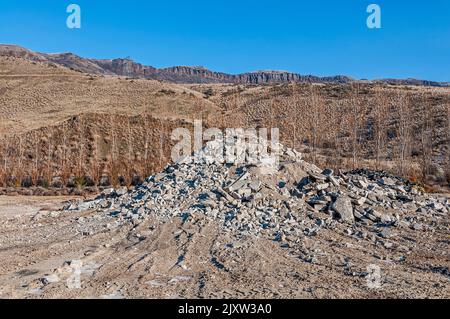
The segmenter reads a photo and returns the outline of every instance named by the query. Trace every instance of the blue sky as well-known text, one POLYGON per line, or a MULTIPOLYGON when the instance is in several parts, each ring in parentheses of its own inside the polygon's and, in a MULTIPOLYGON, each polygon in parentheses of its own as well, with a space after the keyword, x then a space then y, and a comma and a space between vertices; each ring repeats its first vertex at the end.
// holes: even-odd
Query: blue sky
POLYGON ((202 65, 213 70, 234 73, 266 69, 287 70, 303 74, 328 75, 342 74, 360 78, 402 78, 413 77, 441 81, 450 81, 450 0, 419 1, 415 0, 320 0, 312 1, 290 0, 214 0, 204 1, 100 0, 28 0, 14 1, 0 0, 0 43, 17 44, 40 52, 73 52, 82 56, 96 58, 111 58, 131 56, 136 61, 157 67, 177 65, 202 65), (66 28, 66 7, 72 3, 80 4, 82 12, 82 27, 79 31, 66 28), (382 29, 368 29, 366 25, 366 7, 372 3, 380 4, 382 11, 382 29))

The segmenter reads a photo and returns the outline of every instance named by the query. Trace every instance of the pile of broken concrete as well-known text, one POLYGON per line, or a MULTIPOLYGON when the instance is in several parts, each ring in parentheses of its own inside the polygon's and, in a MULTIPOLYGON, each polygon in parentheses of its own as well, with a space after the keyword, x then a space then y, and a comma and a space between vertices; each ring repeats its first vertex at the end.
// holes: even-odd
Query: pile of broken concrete
MULTIPOLYGON (((131 190, 123 189, 109 189, 92 200, 71 203, 64 209, 70 211, 95 210, 111 219, 107 227, 112 228, 127 224, 137 225, 150 217, 163 222, 175 218, 194 220, 200 217, 215 219, 223 230, 241 235, 259 235, 281 241, 295 241, 301 236, 314 236, 323 228, 342 226, 364 238, 372 235, 357 230, 359 226, 373 226, 378 236, 386 235, 392 227, 405 227, 417 231, 425 230, 437 220, 446 217, 450 209, 449 199, 444 196, 434 196, 422 193, 417 186, 385 172, 378 172, 364 169, 347 172, 335 172, 330 169, 323 170, 303 160, 301 153, 280 145, 279 165, 269 167, 264 162, 257 164, 227 164, 216 162, 206 155, 201 162, 192 157, 168 166, 161 173, 151 176, 141 185, 131 190)), ((216 145, 210 141, 201 152, 208 154, 216 145)))

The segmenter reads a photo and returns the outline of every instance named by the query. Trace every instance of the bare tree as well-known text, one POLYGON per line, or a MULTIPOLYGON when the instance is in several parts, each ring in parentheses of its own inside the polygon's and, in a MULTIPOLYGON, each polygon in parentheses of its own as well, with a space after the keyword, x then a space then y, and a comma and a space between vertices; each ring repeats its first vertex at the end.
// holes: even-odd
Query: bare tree
POLYGON ((445 125, 446 130, 445 149, 444 148, 445 154, 444 153, 445 158, 445 170, 446 174, 447 182, 450 186, 450 102, 446 101, 445 105, 446 119, 446 127, 445 125))
POLYGON ((387 123, 389 108, 389 102, 385 92, 384 93, 380 87, 375 94, 375 99, 373 109, 374 117, 373 121, 374 139, 375 142, 374 149, 376 164, 376 168, 380 170, 380 164, 382 156, 383 155, 386 142, 387 130, 387 123))
POLYGON ((319 144, 320 132, 321 118, 323 106, 323 102, 320 96, 317 92, 317 90, 313 84, 310 84, 311 99, 310 110, 310 119, 309 123, 310 135, 310 143, 312 147, 312 154, 313 162, 316 163, 317 149, 319 144))
POLYGON ((425 103, 422 103, 421 112, 422 124, 420 137, 421 153, 421 161, 422 181, 426 181, 427 176, 431 165, 432 147, 432 134, 433 118, 430 104, 424 95, 422 95, 422 99, 425 103))
POLYGON ((39 176, 39 143, 40 145, 39 140, 37 133, 37 131, 34 131, 34 176, 36 180, 39 176))
POLYGON ((352 86, 350 101, 351 112, 350 121, 350 135, 351 139, 352 161, 352 166, 354 169, 357 165, 359 151, 359 147, 358 143, 359 139, 359 127, 361 119, 361 107, 359 99, 359 83, 354 83, 352 86))
POLYGON ((398 93, 397 107, 398 115, 397 113, 398 122, 397 126, 398 140, 398 164, 400 171, 400 175, 405 175, 406 171, 407 162, 409 159, 411 151, 410 152, 411 142, 411 131, 412 123, 411 110, 409 98, 406 94, 402 93, 398 93))

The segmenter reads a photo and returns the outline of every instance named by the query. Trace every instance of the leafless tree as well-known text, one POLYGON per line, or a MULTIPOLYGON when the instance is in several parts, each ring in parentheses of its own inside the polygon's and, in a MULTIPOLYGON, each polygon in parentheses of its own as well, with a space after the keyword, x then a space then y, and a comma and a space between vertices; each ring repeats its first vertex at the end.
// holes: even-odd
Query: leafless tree
POLYGON ((373 121, 374 146, 374 151, 376 163, 376 168, 380 169, 381 158, 383 157, 386 142, 388 121, 389 103, 388 99, 386 95, 379 87, 375 94, 375 98, 373 108, 373 121))
POLYGON ((351 150, 352 154, 352 167, 355 168, 358 163, 359 147, 358 143, 359 139, 359 131, 361 119, 361 107, 359 97, 359 83, 354 83, 352 86, 350 100, 351 113, 349 121, 350 123, 351 150))

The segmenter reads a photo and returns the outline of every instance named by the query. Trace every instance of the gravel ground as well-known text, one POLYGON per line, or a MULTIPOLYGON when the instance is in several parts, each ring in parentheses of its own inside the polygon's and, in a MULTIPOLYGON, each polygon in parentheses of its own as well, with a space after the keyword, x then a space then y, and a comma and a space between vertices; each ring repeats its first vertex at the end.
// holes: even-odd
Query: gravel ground
MULTIPOLYGON (((313 237, 304 236, 300 247, 253 235, 242 236, 238 233, 225 231, 218 221, 201 215, 194 219, 173 218, 163 223, 150 217, 137 226, 126 225, 113 229, 108 229, 109 218, 93 211, 77 212, 52 212, 63 206, 64 198, 0 197, 0 298, 369 298, 450 298, 449 249, 449 232, 416 231, 409 228, 400 228, 393 240, 397 245, 392 248, 362 240, 346 232, 346 226, 340 223, 334 229, 324 229, 313 237), (369 273, 378 266, 380 277, 379 286, 370 284, 376 276, 369 273), (79 268, 80 286, 70 284, 79 268), (306 260, 303 251, 314 252, 314 258, 306 260)), ((440 222, 448 226, 448 219, 440 222)))

